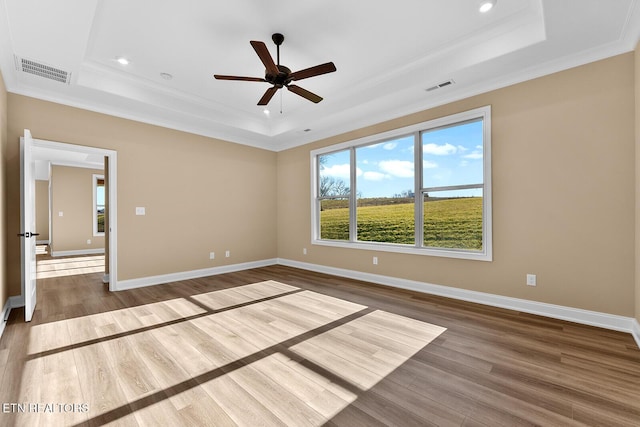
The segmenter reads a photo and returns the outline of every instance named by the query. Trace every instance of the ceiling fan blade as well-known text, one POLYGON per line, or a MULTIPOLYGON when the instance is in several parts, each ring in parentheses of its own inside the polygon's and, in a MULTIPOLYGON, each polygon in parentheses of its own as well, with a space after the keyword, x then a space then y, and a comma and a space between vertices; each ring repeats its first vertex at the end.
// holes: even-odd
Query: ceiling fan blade
POLYGON ((268 50, 264 42, 258 41, 250 41, 250 43, 256 52, 266 69, 269 74, 276 76, 279 74, 279 70, 268 50))
POLYGON ((274 96, 278 89, 275 85, 266 91, 263 96, 259 101, 257 105, 267 105, 273 96, 274 96))
POLYGON ((320 75, 335 72, 336 68, 332 61, 324 64, 319 65, 305 69, 291 73, 289 77, 292 80, 299 80, 320 75))
POLYGON ((267 81, 263 78, 247 77, 236 76, 222 75, 214 75, 214 78, 220 80, 227 80, 246 81, 265 82, 267 81))
POLYGON ((310 101, 316 103, 318 103, 323 100, 323 98, 311 92, 296 85, 290 85, 286 87, 292 92, 300 96, 305 98, 310 101))

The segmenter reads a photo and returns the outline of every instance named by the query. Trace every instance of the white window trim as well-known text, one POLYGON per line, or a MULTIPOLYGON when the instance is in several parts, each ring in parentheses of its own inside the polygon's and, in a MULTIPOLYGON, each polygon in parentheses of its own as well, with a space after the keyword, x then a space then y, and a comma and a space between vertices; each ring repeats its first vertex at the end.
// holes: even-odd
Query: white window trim
POLYGON ((96 212, 97 204, 97 179, 104 179, 104 175, 94 174, 92 176, 93 206, 92 204, 93 226, 93 236, 96 237, 103 236, 106 234, 103 232, 98 232, 97 215, 97 210, 96 212))
MULTIPOLYGON (((485 106, 479 108, 447 116, 405 127, 317 149, 310 152, 311 192, 311 244, 315 245, 356 249, 413 254, 473 260, 492 261, 493 257, 492 234, 492 203, 491 160, 491 106, 485 106), (460 249, 440 248, 427 248, 416 246, 384 243, 355 241, 351 235, 351 241, 323 240, 319 239, 319 219, 317 202, 318 156, 405 135, 467 121, 476 119, 483 119, 483 186, 483 251, 472 251, 460 249)), ((350 220, 353 221, 354 217, 350 215, 350 220)), ((416 180, 422 178, 417 176, 416 180)))

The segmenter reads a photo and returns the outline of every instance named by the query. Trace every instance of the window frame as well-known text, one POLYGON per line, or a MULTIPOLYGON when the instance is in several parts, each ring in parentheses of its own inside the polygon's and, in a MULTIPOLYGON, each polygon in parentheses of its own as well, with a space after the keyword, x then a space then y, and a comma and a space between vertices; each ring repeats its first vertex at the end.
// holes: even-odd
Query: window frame
MULTIPOLYGON (((96 174, 92 174, 92 185, 93 199, 92 210, 93 236, 96 237, 104 236, 106 232, 102 231, 102 232, 98 231, 98 221, 97 206, 98 208, 97 199, 97 188, 98 180, 105 180, 104 175, 96 174)), ((104 206, 106 212, 106 203, 104 206)), ((106 184, 105 187, 106 190, 106 184)))
MULTIPOLYGON (((310 153, 311 193, 311 244, 325 246, 401 253, 485 261, 493 261, 492 230, 491 134, 491 106, 485 106, 463 112, 368 136, 313 150, 310 153), (449 248, 423 247, 424 230, 415 236, 415 245, 358 241, 356 223, 357 190, 356 185, 356 159, 355 152, 357 148, 409 135, 414 135, 414 192, 416 229, 423 226, 424 203, 422 195, 436 187, 423 188, 423 166, 422 133, 434 129, 464 124, 479 119, 483 122, 483 206, 482 247, 481 251, 449 248), (318 184, 320 167, 319 156, 350 149, 350 179, 349 208, 350 236, 349 241, 320 239, 320 218, 318 184)), ((468 184, 453 187, 473 187, 477 188, 477 184, 468 184)))

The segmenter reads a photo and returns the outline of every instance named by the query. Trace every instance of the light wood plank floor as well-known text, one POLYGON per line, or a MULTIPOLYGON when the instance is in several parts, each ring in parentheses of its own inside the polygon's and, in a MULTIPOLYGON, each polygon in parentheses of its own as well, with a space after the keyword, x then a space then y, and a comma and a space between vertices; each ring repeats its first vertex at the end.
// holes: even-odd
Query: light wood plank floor
POLYGON ((279 266, 269 267, 123 292, 109 293, 96 272, 96 257, 87 257, 83 268, 82 259, 40 264, 47 277, 39 280, 38 306, 32 323, 24 324, 22 310, 13 310, 0 343, 0 425, 78 425, 331 426, 510 426, 519 425, 566 426, 579 425, 640 426, 640 352, 630 335, 525 314, 406 291, 279 266))

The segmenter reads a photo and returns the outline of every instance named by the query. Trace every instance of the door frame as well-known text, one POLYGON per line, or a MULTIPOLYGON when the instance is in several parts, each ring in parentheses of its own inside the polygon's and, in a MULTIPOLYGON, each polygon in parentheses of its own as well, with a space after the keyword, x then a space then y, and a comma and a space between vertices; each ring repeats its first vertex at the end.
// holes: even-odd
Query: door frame
MULTIPOLYGON (((109 291, 117 291, 117 188, 117 151, 106 149, 72 144, 39 139, 33 138, 32 148, 42 148, 93 155, 108 157, 109 195, 108 223, 109 227, 109 259, 104 261, 109 264, 109 291)), ((24 297, 24 289, 22 289, 22 296, 24 297)))

